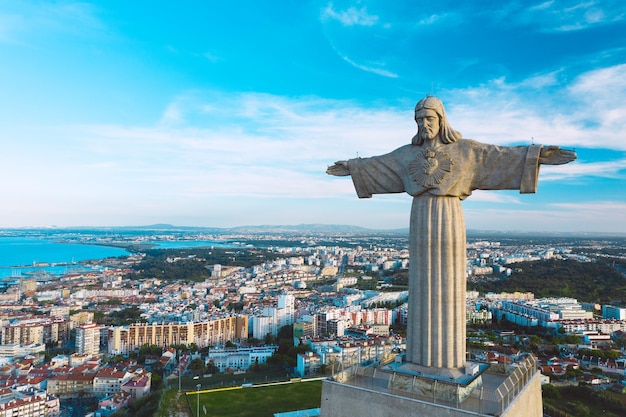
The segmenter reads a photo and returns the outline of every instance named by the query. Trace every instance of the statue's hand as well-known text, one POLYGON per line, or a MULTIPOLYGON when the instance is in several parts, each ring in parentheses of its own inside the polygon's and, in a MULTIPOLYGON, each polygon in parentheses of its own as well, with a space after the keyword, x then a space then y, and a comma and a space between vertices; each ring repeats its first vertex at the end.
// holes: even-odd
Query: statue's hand
POLYGON ((348 162, 346 161, 336 161, 335 164, 327 168, 326 173, 330 175, 339 176, 346 176, 350 175, 350 171, 349 169, 348 162))
POLYGON ((548 146, 542 148, 540 152, 539 159, 539 164, 552 165, 557 165, 566 164, 575 160, 577 157, 576 152, 562 149, 557 146, 548 146))

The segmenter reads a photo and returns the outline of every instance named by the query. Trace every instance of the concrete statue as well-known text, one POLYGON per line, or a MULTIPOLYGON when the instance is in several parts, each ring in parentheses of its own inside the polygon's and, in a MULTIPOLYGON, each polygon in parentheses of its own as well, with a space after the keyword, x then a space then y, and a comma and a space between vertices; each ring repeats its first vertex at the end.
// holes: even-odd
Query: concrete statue
POLYGON ((466 230, 460 202, 472 194, 472 190, 518 190, 522 193, 536 193, 539 169, 542 164, 554 165, 565 164, 577 159, 575 152, 552 146, 543 147, 538 145, 509 147, 484 144, 473 140, 463 139, 461 133, 453 129, 448 122, 443 104, 438 98, 428 96, 418 102, 415 108, 415 119, 418 129, 411 143, 384 155, 339 161, 327 169, 328 174, 338 176, 351 176, 358 198, 370 198, 374 194, 406 192, 413 197, 410 219, 409 306, 406 361, 422 367, 456 370, 464 368, 466 357, 466 316, 465 312, 466 278, 466 230))

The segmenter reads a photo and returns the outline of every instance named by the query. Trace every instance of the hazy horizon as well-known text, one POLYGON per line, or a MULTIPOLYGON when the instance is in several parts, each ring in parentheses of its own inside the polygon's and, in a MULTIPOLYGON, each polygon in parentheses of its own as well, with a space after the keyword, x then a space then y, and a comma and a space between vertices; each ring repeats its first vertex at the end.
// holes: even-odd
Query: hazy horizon
MULTIPOLYGON (((132 231, 186 231, 190 232, 197 231, 235 231, 242 234, 248 231, 252 233, 260 233, 264 230, 273 233, 301 231, 327 233, 337 232, 344 233, 355 232, 374 233, 378 232, 385 233, 409 233, 409 227, 399 228, 381 228, 343 224, 325 224, 321 223, 309 224, 273 224, 241 225, 225 227, 221 226, 206 226, 159 224, 99 226, 88 225, 58 226, 54 225, 48 226, 0 227, 0 231, 89 231, 93 230, 102 231, 121 231, 125 230, 132 231)), ((467 228, 468 237, 475 234, 494 235, 501 235, 510 234, 515 238, 515 234, 524 235, 536 235, 550 237, 568 236, 577 237, 589 237, 589 236, 626 238, 626 232, 579 231, 529 230, 503 229, 479 229, 467 228)))

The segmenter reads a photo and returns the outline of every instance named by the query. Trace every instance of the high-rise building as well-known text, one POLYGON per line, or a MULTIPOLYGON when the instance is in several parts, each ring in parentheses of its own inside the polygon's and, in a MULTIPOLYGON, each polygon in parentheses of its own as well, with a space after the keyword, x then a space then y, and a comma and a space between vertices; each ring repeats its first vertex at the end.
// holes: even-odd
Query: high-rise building
POLYGON ((261 315, 252 317, 253 325, 253 338, 263 339, 268 333, 274 336, 276 336, 281 327, 294 324, 295 299, 293 295, 289 294, 281 294, 278 296, 277 307, 269 306, 264 307, 261 315))
POLYGON ((288 325, 294 324, 294 309, 295 299, 293 295, 289 294, 280 294, 278 298, 277 318, 278 328, 288 325))
POLYGON ((262 341, 268 333, 274 336, 277 334, 276 326, 274 324, 274 320, 273 316, 264 315, 260 316, 254 316, 251 321, 253 329, 252 336, 262 341))
POLYGON ((81 325, 76 328, 76 348, 79 354, 88 355, 98 355, 100 352, 100 332, 101 326, 94 323, 87 323, 81 325))

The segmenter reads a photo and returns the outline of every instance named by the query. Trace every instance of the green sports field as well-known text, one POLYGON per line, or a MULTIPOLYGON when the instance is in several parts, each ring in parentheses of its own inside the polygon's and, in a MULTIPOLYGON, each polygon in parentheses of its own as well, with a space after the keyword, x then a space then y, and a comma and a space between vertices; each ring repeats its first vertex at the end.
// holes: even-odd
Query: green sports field
MULTIPOLYGON (((201 392, 199 405, 200 417, 273 417, 274 413, 315 408, 319 408, 321 403, 321 393, 322 381, 314 381, 310 382, 297 382, 287 384, 207 392, 201 392)), ((196 416, 198 398, 196 394, 189 394, 188 399, 193 415, 196 416)))

